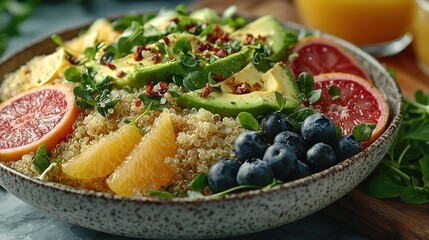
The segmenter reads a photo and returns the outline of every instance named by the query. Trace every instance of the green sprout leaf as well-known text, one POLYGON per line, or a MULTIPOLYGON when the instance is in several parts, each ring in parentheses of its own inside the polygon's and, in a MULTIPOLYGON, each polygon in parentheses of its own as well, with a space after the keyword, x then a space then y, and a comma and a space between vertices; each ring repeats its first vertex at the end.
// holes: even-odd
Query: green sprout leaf
POLYGON ((201 193, 208 184, 207 175, 206 173, 202 173, 198 175, 192 180, 191 185, 192 190, 196 191, 201 193))
POLYGON ((253 117, 253 115, 247 112, 240 112, 237 116, 238 119, 240 123, 241 127, 250 130, 258 131, 259 127, 258 121, 253 117))
POLYGON ((175 54, 179 54, 181 52, 185 54, 189 54, 187 53, 192 52, 192 47, 190 42, 188 38, 183 37, 176 42, 173 47, 173 53, 175 54))
POLYGON ((34 158, 32 163, 34 167, 39 173, 43 173, 50 165, 51 163, 50 159, 51 155, 46 149, 46 145, 44 142, 37 150, 34 158))
POLYGON ((183 86, 187 89, 191 91, 192 91, 203 88, 206 84, 207 79, 201 71, 193 71, 186 75, 183 80, 183 86))
POLYGON ((163 190, 164 191, 156 190, 151 190, 149 193, 150 196, 154 196, 164 198, 174 198, 175 196, 175 195, 167 191, 163 190))
POLYGON ((352 132, 352 134, 358 141, 363 142, 370 140, 372 133, 376 126, 376 124, 372 123, 367 123, 363 124, 359 124, 353 127, 352 132))
POLYGON ((279 111, 282 111, 285 106, 286 102, 286 100, 282 94, 276 91, 275 94, 276 100, 279 107, 279 111))
POLYGON ((336 86, 330 86, 328 90, 328 93, 332 96, 332 100, 338 99, 340 96, 340 89, 336 86))
POLYGON ((81 81, 82 79, 81 74, 82 76, 82 74, 78 68, 74 66, 72 66, 65 70, 64 75, 67 81, 75 82, 76 83, 81 81))

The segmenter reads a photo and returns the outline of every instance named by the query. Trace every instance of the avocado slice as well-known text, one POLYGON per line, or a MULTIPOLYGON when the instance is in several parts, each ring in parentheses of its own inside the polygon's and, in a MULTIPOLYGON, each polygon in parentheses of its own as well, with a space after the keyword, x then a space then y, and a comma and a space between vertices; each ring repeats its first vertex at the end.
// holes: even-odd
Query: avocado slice
MULTIPOLYGON (((188 38, 191 44, 192 49, 196 49, 200 40, 198 36, 186 33, 173 33, 168 36, 169 39, 166 51, 167 56, 161 57, 161 62, 156 64, 150 59, 150 52, 145 52, 145 54, 149 54, 140 61, 135 61, 132 53, 123 58, 113 60, 112 63, 116 68, 112 69, 106 66, 101 65, 96 62, 93 63, 95 71, 97 72, 96 81, 100 81, 107 76, 115 77, 115 84, 119 87, 129 86, 132 87, 141 87, 145 85, 150 81, 158 82, 163 81, 171 81, 174 75, 185 76, 189 73, 195 71, 202 71, 204 77, 210 73, 220 75, 226 78, 239 71, 245 67, 251 61, 251 48, 244 48, 243 50, 225 57, 218 59, 212 63, 203 65, 198 65, 194 67, 188 67, 182 64, 179 59, 179 55, 173 54, 173 46, 180 38, 188 38), (118 71, 124 71, 123 77, 117 77, 118 71)), ((151 46, 156 46, 156 43, 151 46)), ((159 40, 162 41, 164 44, 164 40, 159 40)))
MULTIPOLYGON (((285 110, 293 110, 300 104, 298 87, 296 82, 284 67, 279 64, 277 64, 265 73, 260 73, 259 78, 261 90, 251 92, 246 94, 235 94, 231 92, 212 92, 207 98, 201 97, 202 90, 198 90, 186 93, 176 98, 177 103, 181 106, 187 108, 203 108, 223 116, 235 117, 241 112, 248 112, 255 116, 264 115, 273 111, 279 110, 279 106, 277 102, 275 91, 281 94, 286 98, 285 110)), ((240 81, 240 76, 248 76, 247 71, 253 71, 251 67, 242 69, 247 72, 240 71, 232 76, 236 81, 240 81)))
POLYGON ((267 43, 270 48, 272 52, 271 59, 276 62, 281 60, 285 60, 289 44, 287 40, 288 38, 288 32, 282 24, 275 18, 272 16, 268 15, 259 18, 240 29, 230 34, 230 37, 238 39, 242 41, 246 40, 247 34, 251 34, 255 37, 261 36, 267 38, 267 43))

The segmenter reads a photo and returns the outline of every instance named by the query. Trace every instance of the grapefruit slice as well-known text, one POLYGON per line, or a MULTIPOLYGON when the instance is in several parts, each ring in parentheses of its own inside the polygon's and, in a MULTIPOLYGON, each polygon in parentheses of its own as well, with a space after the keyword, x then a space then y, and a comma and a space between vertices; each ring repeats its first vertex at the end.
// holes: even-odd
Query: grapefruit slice
POLYGON ((327 73, 314 76, 315 83, 314 88, 322 90, 321 98, 312 106, 333 119, 334 123, 342 128, 343 134, 351 134, 352 128, 357 125, 363 123, 374 123, 376 126, 369 141, 362 143, 364 148, 377 139, 383 132, 387 124, 389 116, 389 108, 384 98, 375 86, 368 81, 358 76, 346 73, 327 73), (340 96, 335 99, 329 92, 330 87, 337 87, 340 92, 340 96))
POLYGON ((74 94, 70 88, 60 85, 47 85, 30 90, 4 102, 0 106, 0 161, 7 162, 18 160, 25 154, 36 151, 39 146, 45 143, 48 150, 50 150, 70 133, 72 132, 72 126, 77 117, 79 111, 74 102, 74 94))
POLYGON ((150 132, 145 135, 142 140, 119 167, 113 172, 111 176, 107 179, 107 183, 111 190, 118 194, 126 196, 131 196, 139 194, 144 194, 153 189, 157 190, 167 185, 175 174, 175 172, 171 165, 165 162, 166 157, 174 157, 176 153, 176 139, 172 123, 168 113, 162 113, 155 122, 150 132))
POLYGON ((355 59, 330 40, 320 37, 310 36, 312 37, 307 37, 299 41, 294 47, 293 52, 297 54, 297 57, 293 58, 289 66, 295 78, 296 79, 301 72, 308 72, 314 76, 322 73, 337 72, 341 72, 353 74, 361 77, 365 79, 370 79, 368 73, 359 65, 355 59))
POLYGON ((125 125, 118 129, 118 130, 103 138, 97 143, 85 151, 78 155, 73 157, 62 165, 62 171, 73 178, 84 179, 91 179, 105 177, 113 172, 116 167, 120 165, 125 158, 133 149, 138 143, 142 137, 138 128, 134 124, 129 125, 125 125))

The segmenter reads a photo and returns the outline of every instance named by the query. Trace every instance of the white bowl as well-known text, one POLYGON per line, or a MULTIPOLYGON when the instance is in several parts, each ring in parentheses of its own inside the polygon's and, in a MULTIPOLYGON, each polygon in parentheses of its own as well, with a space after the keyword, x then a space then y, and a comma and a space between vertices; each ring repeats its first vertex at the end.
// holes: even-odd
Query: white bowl
MULTIPOLYGON (((318 32, 314 32, 333 40, 350 52, 364 67, 370 74, 375 84, 387 100, 390 108, 390 116, 386 131, 372 144, 362 152, 326 170, 295 181, 276 186, 271 189, 255 190, 214 198, 195 199, 185 198, 166 199, 143 197, 130 198, 104 193, 77 189, 49 182, 45 182, 25 175, 0 162, 0 184, 11 193, 28 203, 64 220, 88 228, 108 233, 134 237, 157 238, 183 238, 190 239, 215 238, 245 234, 274 228, 307 216, 323 208, 337 200, 354 188, 375 168, 390 146, 399 128, 402 117, 402 95, 398 86, 382 65, 369 55, 358 48, 340 39, 318 32)), ((34 56, 54 52, 55 46, 48 37, 32 44, 10 56, 0 63, 0 80, 7 73, 16 69, 34 56)), ((61 32, 62 39, 69 39, 75 36, 84 26, 61 32)), ((288 22, 285 26, 299 31, 304 28, 299 25, 288 22)))

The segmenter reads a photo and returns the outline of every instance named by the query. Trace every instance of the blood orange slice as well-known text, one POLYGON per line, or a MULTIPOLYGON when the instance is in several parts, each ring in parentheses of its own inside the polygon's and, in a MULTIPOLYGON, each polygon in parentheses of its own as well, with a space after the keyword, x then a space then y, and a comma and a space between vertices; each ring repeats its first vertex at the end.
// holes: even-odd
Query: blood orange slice
POLYGON ((384 98, 375 86, 368 81, 358 76, 345 73, 327 73, 314 76, 315 85, 314 88, 322 90, 321 98, 314 104, 314 107, 333 119, 334 123, 342 128, 343 134, 351 134, 352 128, 358 124, 365 123, 374 123, 376 126, 369 141, 362 143, 364 147, 367 146, 380 136, 386 127, 389 116, 389 108, 384 98), (336 98, 328 92, 331 87, 339 88, 340 96, 336 98))
POLYGON ((47 85, 23 93, 5 102, 0 105, 0 161, 8 162, 20 159, 24 154, 36 151, 41 144, 45 143, 48 150, 52 148, 72 132, 72 125, 77 118, 78 110, 74 102, 74 95, 71 89, 61 85, 47 85))
POLYGON ((313 75, 332 72, 341 72, 353 74, 361 77, 365 79, 370 79, 370 78, 366 71, 358 64, 356 60, 344 51, 332 41, 325 38, 312 36, 314 37, 307 37, 298 42, 292 51, 298 55, 291 62, 289 66, 295 78, 302 72, 307 72, 313 75))

